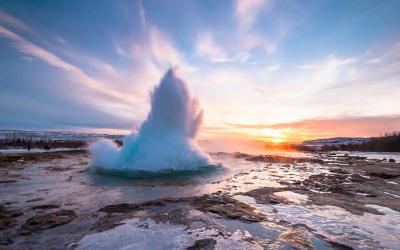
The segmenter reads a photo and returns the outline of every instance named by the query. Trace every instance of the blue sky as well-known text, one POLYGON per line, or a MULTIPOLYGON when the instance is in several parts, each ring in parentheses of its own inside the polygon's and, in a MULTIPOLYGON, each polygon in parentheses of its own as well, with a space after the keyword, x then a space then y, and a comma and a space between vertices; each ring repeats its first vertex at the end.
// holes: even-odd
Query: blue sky
POLYGON ((400 117, 400 1, 276 1, 264 0, 242 1, 162 1, 22 1, 0 0, 0 128, 85 130, 118 132, 137 128, 145 118, 149 108, 149 93, 169 67, 177 65, 192 91, 199 99, 205 111, 204 135, 225 135, 263 138, 282 138, 288 140, 346 135, 369 136, 399 129, 400 117), (323 127, 324 122, 335 126, 323 127))

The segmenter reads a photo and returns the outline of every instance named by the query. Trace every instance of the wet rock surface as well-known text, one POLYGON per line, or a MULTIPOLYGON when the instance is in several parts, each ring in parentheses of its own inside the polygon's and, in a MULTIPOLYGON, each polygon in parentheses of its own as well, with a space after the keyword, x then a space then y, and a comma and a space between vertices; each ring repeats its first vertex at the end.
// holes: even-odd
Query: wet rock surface
POLYGON ((313 250, 316 247, 313 247, 310 239, 309 234, 307 231, 298 229, 291 229, 286 231, 279 236, 279 239, 283 242, 287 243, 295 249, 313 250))
MULTIPOLYGON (((227 239, 235 239, 245 245, 267 249, 370 249, 383 248, 388 241, 396 242, 396 238, 388 238, 386 243, 375 237, 373 228, 371 239, 365 235, 356 235, 349 241, 336 235, 331 235, 322 230, 291 219, 296 217, 301 218, 315 209, 343 209, 336 211, 355 218, 386 218, 388 212, 392 218, 397 218, 396 212, 400 212, 400 163, 386 160, 335 154, 313 155, 306 157, 270 156, 254 156, 240 153, 232 154, 221 153, 213 155, 228 167, 239 166, 230 170, 186 178, 176 177, 145 180, 118 179, 114 181, 113 177, 95 175, 85 171, 89 158, 85 151, 14 155, 0 155, 0 196, 4 205, 0 205, 0 248, 53 249, 79 248, 79 241, 86 235, 108 231, 125 224, 125 220, 136 218, 143 222, 139 227, 146 227, 147 219, 162 224, 183 226, 189 238, 211 229, 212 234, 196 238, 186 249, 208 249, 221 248, 227 239), (289 208, 298 209, 288 217, 281 217, 281 213, 289 208)), ((339 228, 339 232, 345 232, 345 228, 339 228)))
POLYGON ((264 216, 256 212, 254 212, 254 208, 246 204, 240 202, 232 198, 225 195, 204 195, 204 196, 194 199, 192 206, 197 209, 204 212, 211 212, 227 218, 234 219, 238 219, 244 222, 259 222, 264 220, 264 216))
POLYGON ((187 250, 213 250, 215 246, 216 242, 216 240, 211 238, 207 238, 209 239, 205 239, 197 240, 193 246, 187 248, 187 250))
POLYGON ((32 210, 45 209, 53 209, 61 207, 59 206, 61 205, 53 204, 41 204, 43 205, 38 205, 34 206, 31 208, 32 210))
POLYGON ((54 212, 39 214, 31 217, 23 224, 19 230, 19 233, 23 235, 31 234, 40 232, 44 230, 62 225, 72 221, 77 217, 76 213, 72 210, 59 210, 54 212))
POLYGON ((15 223, 17 217, 21 215, 21 212, 19 211, 12 211, 6 208, 4 205, 0 204, 0 230, 3 230, 7 228, 12 227, 15 223))

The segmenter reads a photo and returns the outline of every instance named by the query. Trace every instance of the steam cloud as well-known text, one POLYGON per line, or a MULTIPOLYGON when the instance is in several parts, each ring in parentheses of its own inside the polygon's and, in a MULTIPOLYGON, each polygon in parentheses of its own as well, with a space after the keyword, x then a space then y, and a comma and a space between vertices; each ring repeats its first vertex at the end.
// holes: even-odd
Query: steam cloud
POLYGON ((194 169, 208 164, 209 160, 207 156, 203 153, 197 145, 195 139, 202 123, 203 112, 200 108, 197 100, 191 96, 185 82, 176 76, 176 69, 171 69, 166 72, 159 85, 152 91, 151 100, 151 110, 146 120, 141 126, 137 134, 132 133, 124 138, 123 143, 123 147, 119 148, 115 143, 109 140, 100 140, 89 147, 92 157, 91 167, 96 169, 108 171, 148 171, 181 170, 194 169))

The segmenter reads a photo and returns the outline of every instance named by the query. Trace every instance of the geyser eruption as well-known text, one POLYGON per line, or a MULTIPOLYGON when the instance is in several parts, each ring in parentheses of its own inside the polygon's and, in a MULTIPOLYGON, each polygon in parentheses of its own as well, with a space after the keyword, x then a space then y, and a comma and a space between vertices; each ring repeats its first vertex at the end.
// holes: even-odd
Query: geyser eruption
POLYGON ((118 148, 116 144, 109 140, 101 140, 90 146, 90 150, 93 156, 91 167, 99 170, 110 171, 153 171, 176 170, 188 170, 207 165, 209 161, 207 156, 200 149, 196 143, 196 136, 200 128, 202 122, 203 112, 199 107, 198 101, 191 96, 185 82, 176 76, 176 69, 169 69, 159 84, 154 90, 151 95, 151 110, 147 118, 140 128, 137 134, 133 134, 127 135, 124 139, 122 148, 118 148))

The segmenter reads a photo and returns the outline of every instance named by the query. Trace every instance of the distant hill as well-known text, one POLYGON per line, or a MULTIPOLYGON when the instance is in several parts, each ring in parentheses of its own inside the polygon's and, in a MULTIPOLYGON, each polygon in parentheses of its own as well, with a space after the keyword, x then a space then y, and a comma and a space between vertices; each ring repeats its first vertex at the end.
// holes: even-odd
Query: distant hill
POLYGON ((306 151, 348 151, 381 152, 400 152, 400 132, 389 134, 382 136, 378 137, 364 138, 345 138, 347 137, 324 139, 306 141, 302 144, 294 146, 296 149, 306 151))
POLYGON ((59 148, 84 148, 89 143, 104 138, 113 140, 120 144, 122 143, 123 135, 116 135, 93 133, 88 133, 64 131, 35 131, 13 130, 4 130, 0 129, 0 150, 17 149, 24 149, 29 150, 34 149, 40 149, 47 150, 59 148))
POLYGON ((303 142, 304 145, 311 146, 319 146, 330 145, 349 144, 358 144, 367 142, 370 138, 350 137, 334 137, 336 138, 331 138, 312 140, 308 140, 303 142))
POLYGON ((84 141, 89 142, 97 140, 101 138, 105 138, 115 140, 122 140, 124 136, 122 135, 116 135, 96 133, 90 133, 67 131, 37 131, 15 130, 10 130, 0 129, 0 141, 10 141, 19 139, 22 140, 43 140, 74 141, 84 141))

